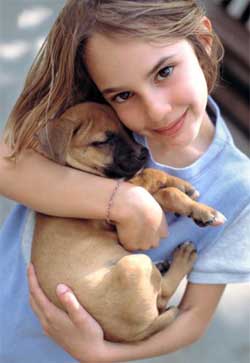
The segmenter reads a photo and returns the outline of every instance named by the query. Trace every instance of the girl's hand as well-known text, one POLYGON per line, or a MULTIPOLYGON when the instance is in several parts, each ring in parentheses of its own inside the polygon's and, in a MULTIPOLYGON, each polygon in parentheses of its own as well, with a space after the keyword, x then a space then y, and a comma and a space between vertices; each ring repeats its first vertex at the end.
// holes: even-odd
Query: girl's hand
POLYGON ((73 293, 63 284, 64 291, 58 290, 58 297, 69 314, 59 309, 48 300, 39 287, 33 267, 30 265, 28 272, 28 276, 30 288, 30 300, 32 307, 39 319, 46 334, 51 338, 73 357, 82 363, 99 362, 121 362, 149 358, 160 355, 171 353, 196 341, 204 332, 212 316, 221 297, 225 287, 224 285, 206 285, 189 283, 186 290, 180 305, 181 313, 174 322, 158 333, 143 341, 132 343, 113 343, 104 340, 104 335, 100 326, 77 301, 73 293), (204 296, 208 297, 204 302, 204 296))
POLYGON ((146 250, 150 248, 158 247, 160 238, 166 237, 168 234, 167 224, 164 212, 156 200, 152 197, 150 193, 143 188, 126 183, 122 183, 115 196, 111 210, 111 219, 115 221, 118 235, 120 243, 124 246, 124 248, 130 251, 139 250, 146 250))
POLYGON ((47 335, 51 338, 73 357, 79 361, 84 362, 96 361, 100 362, 106 356, 104 355, 106 341, 105 343, 103 332, 100 326, 87 312, 78 302, 71 290, 64 285, 59 285, 57 289, 57 294, 62 304, 67 310, 68 314, 58 308, 48 300, 39 286, 33 266, 31 264, 28 269, 28 278, 30 290, 30 301, 32 308, 38 317, 45 333, 47 335))

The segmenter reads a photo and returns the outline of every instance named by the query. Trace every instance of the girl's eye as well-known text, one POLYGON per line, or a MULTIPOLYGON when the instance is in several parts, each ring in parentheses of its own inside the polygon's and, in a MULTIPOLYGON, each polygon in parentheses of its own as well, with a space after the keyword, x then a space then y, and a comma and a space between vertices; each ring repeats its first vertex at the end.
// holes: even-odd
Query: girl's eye
POLYGON ((172 74, 174 67, 172 66, 167 66, 165 67, 159 71, 157 75, 157 79, 160 80, 164 79, 168 77, 172 74))
POLYGON ((112 101, 114 101, 118 103, 121 103, 125 101, 130 97, 131 97, 132 93, 128 91, 124 92, 122 92, 117 95, 115 95, 112 99, 112 101))

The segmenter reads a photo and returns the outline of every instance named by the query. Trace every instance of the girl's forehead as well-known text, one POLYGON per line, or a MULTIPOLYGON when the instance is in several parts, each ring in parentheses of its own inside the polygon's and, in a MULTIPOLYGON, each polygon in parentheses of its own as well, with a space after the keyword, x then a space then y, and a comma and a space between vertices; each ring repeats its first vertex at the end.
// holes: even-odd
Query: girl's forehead
POLYGON ((153 67, 163 58, 170 59, 169 60, 184 53, 189 45, 187 41, 183 40, 172 40, 167 39, 166 42, 154 42, 136 38, 112 37, 97 33, 90 38, 87 44, 85 52, 85 60, 89 73, 98 86, 101 83, 105 83, 108 78, 113 76, 122 80, 138 71, 142 74, 149 71, 153 67))
POLYGON ((94 33, 89 39, 86 46, 86 54, 96 55, 100 53, 107 52, 111 50, 117 54, 128 51, 129 49, 130 53, 136 51, 136 50, 141 51, 142 49, 150 51, 159 51, 163 48, 168 47, 170 51, 171 48, 178 47, 182 40, 175 38, 167 38, 163 40, 158 40, 152 41, 152 40, 129 36, 127 37, 119 35, 111 36, 103 34, 98 33, 94 33))

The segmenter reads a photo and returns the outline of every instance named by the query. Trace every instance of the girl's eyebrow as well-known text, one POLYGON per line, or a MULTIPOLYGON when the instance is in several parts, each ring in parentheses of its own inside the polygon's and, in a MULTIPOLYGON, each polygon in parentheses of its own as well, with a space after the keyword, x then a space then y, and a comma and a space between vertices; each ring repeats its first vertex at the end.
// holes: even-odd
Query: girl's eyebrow
MULTIPOLYGON (((149 78, 153 73, 157 71, 157 69, 161 67, 164 63, 175 56, 175 54, 167 56, 165 56, 161 58, 160 59, 146 75, 145 78, 149 78)), ((124 87, 110 87, 112 88, 107 88, 103 90, 101 90, 101 93, 106 95, 109 94, 117 92, 122 92, 120 91, 124 90, 124 87)))
POLYGON ((147 73, 146 78, 150 77, 152 74, 156 72, 158 68, 159 68, 167 61, 175 56, 175 54, 173 54, 171 55, 162 57, 152 69, 147 73))

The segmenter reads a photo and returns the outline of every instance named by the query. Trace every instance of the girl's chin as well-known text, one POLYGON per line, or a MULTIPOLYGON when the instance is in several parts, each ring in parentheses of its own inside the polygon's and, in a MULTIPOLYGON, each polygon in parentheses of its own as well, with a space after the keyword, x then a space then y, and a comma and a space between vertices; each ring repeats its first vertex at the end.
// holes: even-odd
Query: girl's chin
MULTIPOLYGON (((158 142, 164 145, 168 148, 172 147, 177 148, 182 148, 190 146, 194 143, 197 138, 199 134, 199 130, 193 130, 191 133, 189 129, 189 132, 185 132, 185 131, 181 134, 175 137, 170 138, 166 137, 158 137, 158 142)), ((156 142, 156 137, 155 140, 156 142)))

